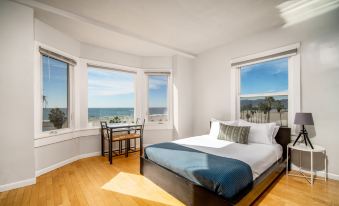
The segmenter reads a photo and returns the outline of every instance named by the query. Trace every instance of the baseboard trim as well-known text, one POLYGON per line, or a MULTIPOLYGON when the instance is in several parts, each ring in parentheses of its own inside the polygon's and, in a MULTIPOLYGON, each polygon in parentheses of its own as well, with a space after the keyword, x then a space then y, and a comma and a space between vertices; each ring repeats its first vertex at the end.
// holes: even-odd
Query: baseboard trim
POLYGON ((78 156, 78 159, 88 158, 89 157, 100 156, 101 154, 101 153, 99 150, 98 152, 94 152, 90 153, 82 154, 78 156))
MULTIPOLYGON (((330 179, 335 180, 339 180, 339 176, 338 174, 330 173, 328 171, 327 176, 327 178, 330 179)), ((319 177, 325 177, 325 172, 323 171, 315 171, 315 175, 319 177)), ((299 167, 294 165, 292 165, 291 169, 296 171, 299 170, 299 167)), ((309 170, 305 170, 301 169, 301 171, 305 173, 309 173, 310 172, 309 170)))
POLYGON ((101 155, 101 152, 91 152, 93 153, 89 153, 81 154, 79 155, 65 160, 52 165, 42 169, 36 171, 36 177, 37 177, 44 174, 61 167, 78 160, 81 159, 91 157, 97 156, 101 155))
POLYGON ((18 188, 34 184, 36 183, 36 178, 29 178, 31 179, 27 179, 20 181, 11 183, 2 185, 0 185, 0 192, 2 192, 18 188))

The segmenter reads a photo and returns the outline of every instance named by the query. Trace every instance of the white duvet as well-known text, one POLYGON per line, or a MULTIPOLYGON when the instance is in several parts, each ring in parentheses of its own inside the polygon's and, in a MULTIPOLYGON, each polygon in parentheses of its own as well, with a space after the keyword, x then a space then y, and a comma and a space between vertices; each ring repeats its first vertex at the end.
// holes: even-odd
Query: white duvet
POLYGON ((187 147, 211 154, 219 156, 237 159, 246 163, 251 167, 254 180, 259 176, 277 161, 282 155, 282 150, 281 145, 277 144, 267 145, 269 144, 248 143, 250 144, 241 144, 223 140, 219 140, 215 137, 208 135, 202 135, 173 141, 173 143, 179 144, 187 147))

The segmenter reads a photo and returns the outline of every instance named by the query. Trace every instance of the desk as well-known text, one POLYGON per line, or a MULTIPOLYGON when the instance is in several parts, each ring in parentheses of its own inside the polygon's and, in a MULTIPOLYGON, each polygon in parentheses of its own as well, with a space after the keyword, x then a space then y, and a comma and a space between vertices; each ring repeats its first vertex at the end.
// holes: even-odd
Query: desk
POLYGON ((143 126, 142 124, 126 123, 117 123, 113 124, 107 124, 107 128, 110 132, 109 133, 109 161, 111 165, 112 163, 112 153, 113 145, 112 147, 113 139, 113 133, 116 132, 129 132, 127 133, 125 138, 121 138, 121 140, 125 140, 126 142, 126 144, 125 155, 128 156, 129 145, 130 139, 133 139, 140 138, 140 155, 142 155, 143 147, 143 126), (138 135, 138 137, 131 138, 127 135, 129 135, 131 131, 139 131, 140 135, 138 135))

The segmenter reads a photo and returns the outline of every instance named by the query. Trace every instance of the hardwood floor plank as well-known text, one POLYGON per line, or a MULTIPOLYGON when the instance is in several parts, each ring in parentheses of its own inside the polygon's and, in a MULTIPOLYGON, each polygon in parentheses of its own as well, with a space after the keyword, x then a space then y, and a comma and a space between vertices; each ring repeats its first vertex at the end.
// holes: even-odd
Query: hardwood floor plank
MULTIPOLYGON (((154 184, 150 181, 139 174, 139 166, 140 162, 138 153, 132 153, 127 159, 123 156, 115 157, 112 165, 108 164, 107 157, 95 157, 82 159, 45 174, 37 178, 37 184, 0 193, 0 205, 30 205, 34 206, 39 205, 56 205, 104 206, 109 205, 122 206, 126 205, 131 206, 150 206, 183 205, 182 203, 154 184)), ((339 181, 330 180, 326 182, 317 179, 312 187, 305 179, 282 175, 277 182, 268 189, 254 204, 261 206, 289 206, 312 205, 328 205, 339 206, 339 181)))

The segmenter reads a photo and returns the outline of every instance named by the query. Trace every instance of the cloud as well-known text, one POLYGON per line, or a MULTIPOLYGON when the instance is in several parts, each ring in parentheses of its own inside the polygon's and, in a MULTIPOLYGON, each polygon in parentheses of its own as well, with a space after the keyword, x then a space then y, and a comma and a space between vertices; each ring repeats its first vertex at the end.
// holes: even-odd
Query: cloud
POLYGON ((88 87, 89 95, 92 96, 113 96, 117 95, 130 94, 134 93, 134 82, 130 81, 118 80, 110 80, 91 79, 88 83, 88 87))
POLYGON ((90 69, 88 73, 88 91, 90 96, 114 96, 118 95, 131 94, 135 92, 134 80, 134 76, 132 74, 120 72, 118 71, 108 70, 90 69))
POLYGON ((168 77, 166 76, 152 76, 151 78, 150 76, 149 83, 149 88, 153 90, 160 89, 162 87, 167 86, 168 77))

